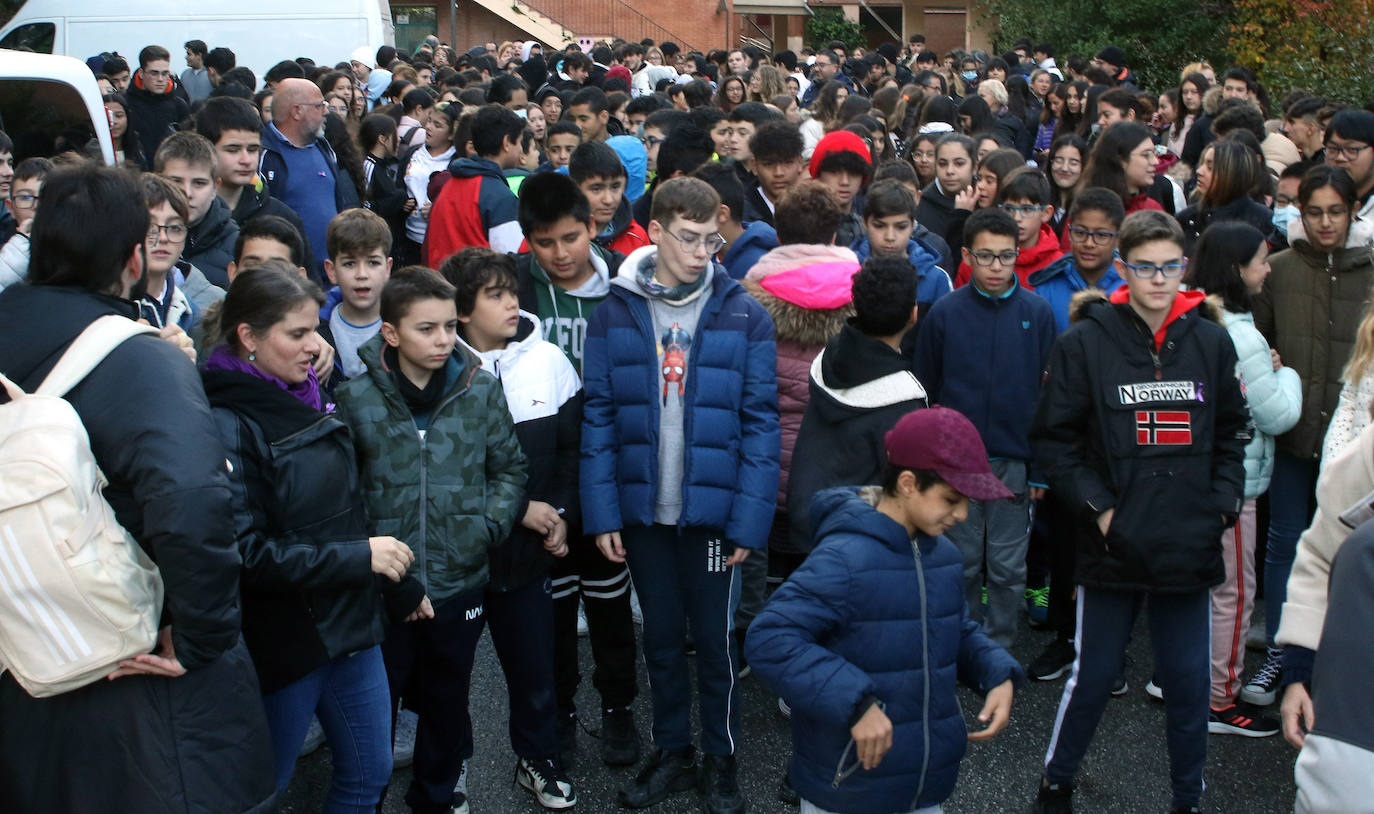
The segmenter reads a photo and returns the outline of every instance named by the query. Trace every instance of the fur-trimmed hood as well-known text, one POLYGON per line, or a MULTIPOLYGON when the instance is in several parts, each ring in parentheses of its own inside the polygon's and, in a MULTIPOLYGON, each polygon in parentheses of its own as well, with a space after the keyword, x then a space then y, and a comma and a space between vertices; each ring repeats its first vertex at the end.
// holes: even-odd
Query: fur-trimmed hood
POLYGON ((757 261, 740 283, 771 316, 775 324, 777 340, 793 342, 802 345, 823 345, 839 333, 846 320, 854 314, 852 302, 845 296, 846 302, 838 307, 829 309, 812 309, 786 300, 764 289, 761 281, 775 274, 825 264, 850 264, 855 273, 859 267, 857 257, 850 249, 831 245, 805 244, 791 244, 773 249, 757 261))
MULTIPOLYGON (((1076 322, 1085 317, 1091 305, 1098 303, 1110 304, 1108 292, 1093 287, 1075 293, 1070 300, 1069 311, 1069 320, 1071 324, 1076 322)), ((1214 322, 1224 325, 1223 317, 1224 307, 1220 298, 1214 295, 1208 295, 1197 310, 1201 316, 1214 322)))

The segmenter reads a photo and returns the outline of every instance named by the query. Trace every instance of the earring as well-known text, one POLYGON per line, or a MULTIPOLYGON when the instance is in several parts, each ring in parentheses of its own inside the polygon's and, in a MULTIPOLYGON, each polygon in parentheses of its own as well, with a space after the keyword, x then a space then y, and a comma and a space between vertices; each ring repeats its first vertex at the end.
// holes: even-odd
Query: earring
POLYGON ((248 359, 250 362, 255 361, 256 357, 255 353, 250 353, 248 359))

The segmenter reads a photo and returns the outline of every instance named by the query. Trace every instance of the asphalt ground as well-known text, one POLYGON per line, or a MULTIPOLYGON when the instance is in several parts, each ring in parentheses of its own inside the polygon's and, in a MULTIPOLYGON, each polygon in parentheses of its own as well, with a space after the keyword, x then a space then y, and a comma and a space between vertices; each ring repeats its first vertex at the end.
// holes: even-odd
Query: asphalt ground
MULTIPOLYGON (((1143 616, 1134 633, 1126 673, 1131 691, 1110 703, 1079 774, 1074 809, 1081 814, 1164 814, 1170 803, 1163 706, 1144 693, 1152 662, 1143 616)), ((990 743, 969 746, 954 794, 945 804, 946 814, 985 814, 1026 811, 1033 798, 1063 686, 1063 678, 1052 682, 1030 682, 1016 698, 1009 727, 990 743)), ((1296 753, 1278 736, 1260 739, 1212 734, 1209 743, 1203 811, 1243 814, 1284 814, 1292 811, 1295 791, 1291 770, 1296 753)), ((469 763, 469 795, 473 814, 511 814, 542 811, 527 792, 512 784, 515 759, 508 740, 506 688, 490 639, 485 634, 477 652, 470 705, 475 734, 475 755, 469 763)), ((790 725, 778 710, 775 696, 754 676, 742 681, 743 712, 740 778, 750 802, 749 811, 764 814, 794 814, 798 810, 775 799, 790 752, 790 725)), ((571 774, 580 801, 574 810, 584 814, 622 811, 615 802, 616 789, 632 778, 634 769, 606 767, 599 761, 596 738, 584 732, 579 738, 578 762, 571 774)), ((319 812, 330 777, 329 749, 325 747, 301 760, 281 807, 282 812, 319 812)), ((1024 664, 1034 658, 1053 635, 1023 627, 1012 653, 1024 664)), ((599 702, 590 684, 591 656, 586 639, 581 645, 584 680, 578 696, 579 709, 596 711, 599 702)), ((384 812, 399 814, 409 811, 402 800, 411 772, 405 768, 394 773, 384 812)), ((641 662, 636 718, 647 753, 651 706, 641 662)), ((655 814, 679 814, 698 811, 694 794, 685 793, 649 810, 655 814)), ((965 714, 971 716, 982 706, 974 693, 960 689, 965 714)), ((1248 653, 1248 668, 1256 669, 1263 654, 1248 653)), ((1262 606, 1256 609, 1256 624, 1262 624, 1262 606)), ((593 713, 589 726, 599 727, 599 717, 593 713)))

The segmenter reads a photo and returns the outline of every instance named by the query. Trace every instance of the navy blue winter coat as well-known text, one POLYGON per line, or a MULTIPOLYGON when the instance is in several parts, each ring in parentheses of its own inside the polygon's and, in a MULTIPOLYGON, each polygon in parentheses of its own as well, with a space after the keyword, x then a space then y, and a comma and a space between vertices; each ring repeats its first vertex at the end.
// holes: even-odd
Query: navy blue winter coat
POLYGON ((902 526, 876 510, 858 487, 828 489, 812 498, 812 515, 820 544, 774 595, 749 628, 745 648, 751 668, 792 708, 793 754, 789 777, 799 795, 826 810, 850 814, 889 814, 937 805, 952 793, 968 734, 956 695, 956 678, 984 693, 1010 679, 1019 687, 1025 676, 1020 665, 969 617, 964 596, 961 553, 946 539, 917 535, 915 547, 902 526), (856 767, 858 761, 849 729, 871 698, 882 702, 893 727, 892 748, 871 772, 856 767))
MULTIPOLYGON (((685 461, 680 526, 720 530, 735 546, 765 548, 776 505, 781 439, 778 418, 774 324, 766 311, 718 265, 714 267, 709 298, 700 317, 688 361, 684 409, 685 461)), ((658 472, 659 392, 659 360, 649 304, 643 297, 615 284, 588 324, 583 364, 585 394, 580 481, 584 531, 595 534, 653 524, 658 472)))

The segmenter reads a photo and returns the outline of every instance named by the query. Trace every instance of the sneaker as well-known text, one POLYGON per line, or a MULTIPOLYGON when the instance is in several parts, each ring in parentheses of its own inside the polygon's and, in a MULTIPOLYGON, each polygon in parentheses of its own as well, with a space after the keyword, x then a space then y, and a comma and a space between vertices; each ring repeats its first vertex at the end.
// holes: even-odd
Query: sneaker
POLYGON ((1033 814, 1073 814, 1072 799, 1073 785, 1069 783, 1048 784, 1042 780, 1035 803, 1032 809, 1033 814))
POLYGON ((393 764, 395 770, 412 766, 415 747, 416 728, 418 721, 418 715, 410 710, 400 709, 397 714, 393 744, 393 764))
POLYGON ((447 814, 469 814, 470 810, 466 793, 455 793, 451 801, 451 806, 447 814))
POLYGON ((643 619, 642 610, 637 593, 631 586, 630 604, 632 620, 634 624, 643 626, 643 619))
POLYGON ((1145 689, 1146 694, 1151 698, 1157 701, 1163 701, 1164 699, 1162 688, 1151 679, 1151 680, 1147 682, 1145 689))
POLYGON ((795 807, 800 805, 800 797, 791 784, 789 776, 785 771, 777 790, 777 797, 778 801, 795 807))
POLYGON ((618 790, 617 799, 621 806, 629 808, 645 808, 660 803, 672 794, 688 791, 697 787, 696 769, 697 764, 694 746, 689 746, 680 752, 669 752, 660 748, 655 749, 649 760, 631 783, 618 790))
POLYGON ((1046 623, 1048 614, 1049 596, 1049 586, 1038 588, 1027 588, 1024 593, 1030 625, 1034 629, 1038 629, 1046 623))
POLYGON ((312 718, 311 722, 300 750, 297 757, 304 757, 316 751, 324 744, 326 737, 321 725, 317 718, 312 718))
POLYGON ((601 756, 604 763, 611 766, 627 766, 634 765, 640 757, 640 742, 632 710, 628 708, 603 710, 602 717, 601 740, 601 756))
POLYGON ((1056 637, 1035 660, 1031 662, 1027 669, 1029 677, 1038 681, 1047 681, 1056 679, 1064 675, 1072 668, 1076 655, 1073 641, 1056 637))
POLYGON ((546 809, 558 810, 570 808, 576 805, 577 799, 572 783, 554 759, 539 759, 520 758, 516 763, 515 782, 532 794, 537 802, 546 809))
POLYGON ((468 762, 465 758, 462 763, 460 769, 460 775, 454 786, 454 795, 460 795, 466 800, 467 794, 468 762))
POLYGON ((745 797, 739 786, 737 776, 737 763, 734 755, 704 755, 700 782, 701 800, 701 809, 704 814, 744 814, 747 804, 745 797))
POLYGON ((578 606, 577 627, 577 635, 581 638, 586 638, 589 634, 589 628, 585 611, 585 608, 580 601, 578 606))
POLYGON ((1266 659, 1262 667, 1240 691, 1241 700, 1260 706, 1267 706, 1274 703, 1282 675, 1282 648, 1268 648, 1266 659))
POLYGON ((577 733, 578 725, 576 713, 569 713, 565 715, 560 715, 557 726, 559 745, 559 756, 561 765, 566 769, 572 769, 575 763, 577 748, 577 733))
POLYGON ((786 718, 791 719, 791 710, 789 705, 779 696, 777 706, 782 715, 786 718))
POLYGON ((1215 734, 1228 734, 1256 738, 1273 736, 1278 733, 1280 726, 1277 720, 1234 703, 1221 710, 1211 709, 1208 722, 1208 732, 1215 734))
POLYGON ((1112 697, 1120 697, 1126 695, 1129 691, 1129 685, 1124 677, 1124 673, 1120 673, 1116 678, 1110 692, 1112 697))

